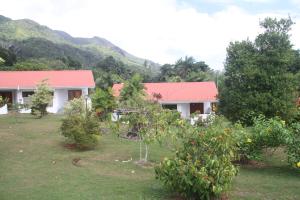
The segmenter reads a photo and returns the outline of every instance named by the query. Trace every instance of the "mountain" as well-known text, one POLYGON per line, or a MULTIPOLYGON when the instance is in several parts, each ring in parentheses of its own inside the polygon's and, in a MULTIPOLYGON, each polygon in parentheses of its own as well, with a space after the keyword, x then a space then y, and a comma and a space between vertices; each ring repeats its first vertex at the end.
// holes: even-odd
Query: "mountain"
POLYGON ((73 37, 68 33, 58 30, 53 30, 34 21, 27 19, 13 20, 4 16, 0 15, 0 46, 7 48, 12 48, 17 56, 18 60, 36 59, 57 60, 64 58, 68 58, 79 62, 84 66, 94 66, 102 59, 109 56, 112 56, 116 59, 121 61, 126 64, 129 69, 145 71, 145 68, 157 71, 159 67, 159 65, 149 60, 146 60, 135 56, 127 52, 104 38, 97 37, 87 38, 73 37))

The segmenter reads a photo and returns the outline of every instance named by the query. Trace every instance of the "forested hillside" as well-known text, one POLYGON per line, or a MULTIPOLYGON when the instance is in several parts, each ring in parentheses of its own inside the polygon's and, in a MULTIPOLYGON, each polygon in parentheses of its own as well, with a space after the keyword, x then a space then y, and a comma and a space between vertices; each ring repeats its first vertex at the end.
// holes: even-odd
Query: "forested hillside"
POLYGON ((111 56, 118 61, 122 62, 127 69, 134 71, 145 72, 149 73, 149 71, 157 72, 159 65, 149 60, 142 59, 132 55, 115 45, 105 39, 99 37, 87 38, 76 38, 62 31, 53 30, 45 26, 43 26, 29 19, 14 20, 0 15, 0 46, 1 48, 0 57, 5 60, 7 59, 5 54, 15 54, 17 63, 27 66, 27 62, 35 62, 41 63, 41 66, 47 66, 51 68, 64 67, 92 67, 96 66, 98 62, 109 56, 111 56), (6 52, 7 49, 11 52, 6 52))

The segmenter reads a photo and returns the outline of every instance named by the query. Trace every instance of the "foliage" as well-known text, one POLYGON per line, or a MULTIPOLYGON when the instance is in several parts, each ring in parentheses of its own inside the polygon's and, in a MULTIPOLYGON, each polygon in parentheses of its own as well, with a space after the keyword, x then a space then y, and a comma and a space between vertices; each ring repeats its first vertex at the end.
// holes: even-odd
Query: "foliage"
POLYGON ((110 112, 116 107, 116 103, 111 88, 108 88, 108 90, 104 90, 99 88, 97 88, 93 94, 91 98, 92 100, 92 105, 94 110, 96 111, 97 115, 105 118, 109 112, 110 112))
POLYGON ((47 114, 47 106, 49 105, 53 98, 52 91, 49 87, 47 83, 47 80, 43 80, 40 84, 38 84, 36 89, 33 95, 31 95, 31 104, 30 106, 31 110, 31 114, 35 115, 39 115, 39 117, 42 117, 47 114))
POLYGON ((243 162, 246 162, 250 160, 254 160, 261 159, 262 153, 263 155, 263 150, 271 149, 276 150, 277 147, 285 146, 292 151, 297 151, 298 147, 292 143, 296 141, 293 133, 283 120, 278 117, 268 119, 261 115, 254 119, 253 127, 244 128, 240 123, 236 123, 233 128, 233 136, 237 146, 238 159, 243 162))
POLYGON ((232 134, 236 144, 237 150, 237 155, 236 160, 247 163, 250 160, 258 160, 261 156, 262 152, 262 148, 258 146, 257 145, 256 141, 254 139, 254 133, 249 130, 243 127, 240 123, 236 123, 232 128, 233 134, 232 134))
POLYGON ((61 130, 62 135, 66 137, 76 144, 79 149, 85 149, 94 148, 98 143, 99 138, 100 134, 99 124, 97 119, 91 111, 85 110, 84 102, 83 98, 79 98, 71 101, 66 105, 65 110, 65 117, 62 119, 61 130))
POLYGON ((254 119, 254 121, 253 129, 252 129, 254 133, 254 140, 257 145, 258 146, 262 148, 274 148, 287 144, 291 141, 291 132, 287 127, 285 123, 286 122, 282 120, 278 117, 275 117, 270 119, 266 119, 264 116, 260 116, 254 119))
POLYGON ((199 81, 204 81, 213 80, 213 72, 208 66, 205 62, 202 61, 196 62, 193 57, 187 57, 186 55, 185 59, 180 58, 174 65, 166 64, 162 66, 160 70, 161 72, 159 79, 160 81, 175 82, 180 82, 184 81, 188 82, 199 81))
POLYGON ((0 57, 1 63, 0 61, 0 66, 3 65, 8 66, 12 66, 17 62, 17 58, 14 52, 9 48, 5 49, 7 48, 0 47, 0 57))
POLYGON ((130 80, 126 81, 121 91, 120 96, 120 101, 126 102, 127 100, 127 103, 131 101, 132 103, 136 102, 140 102, 144 97, 145 95, 144 90, 144 86, 142 82, 142 77, 138 74, 134 74, 130 80))
POLYGON ((288 161, 291 165, 295 167, 300 168, 300 124, 299 122, 291 125, 293 133, 292 138, 287 145, 287 149, 288 161))
MULTIPOLYGON (((171 111, 167 110, 163 110, 156 100, 147 100, 147 97, 145 95, 141 77, 138 75, 134 75, 131 79, 127 81, 121 91, 119 107, 123 110, 123 114, 119 122, 128 124, 130 130, 129 134, 137 135, 140 140, 140 161, 147 162, 148 158, 148 145, 154 142, 159 141, 168 134, 169 129, 171 125, 174 121, 180 117, 179 113, 175 113, 171 111), (144 159, 142 159, 142 142, 145 146, 145 154, 144 159)), ((119 128, 121 126, 115 126, 119 128)))
POLYGON ((181 143, 177 149, 174 158, 166 158, 155 168, 156 178, 160 179, 167 186, 171 189, 190 199, 208 199, 217 198, 228 189, 231 184, 233 178, 237 173, 237 169, 231 162, 234 158, 234 154, 235 148, 234 141, 231 135, 232 134, 231 130, 222 127, 217 119, 210 127, 199 129, 194 127, 183 121, 179 120, 178 122, 182 133, 179 135, 181 143))
POLYGON ((268 118, 279 116, 285 120, 289 120, 293 115, 295 110, 296 88, 295 76, 290 72, 290 68, 295 62, 295 54, 289 39, 289 33, 292 23, 291 19, 281 19, 281 20, 266 18, 261 24, 265 31, 257 36, 254 43, 248 40, 240 42, 231 43, 227 49, 227 56, 225 66, 225 77, 224 84, 220 93, 220 110, 226 117, 234 122, 240 120, 243 124, 250 125, 253 123, 253 119, 261 114, 265 115, 268 118))

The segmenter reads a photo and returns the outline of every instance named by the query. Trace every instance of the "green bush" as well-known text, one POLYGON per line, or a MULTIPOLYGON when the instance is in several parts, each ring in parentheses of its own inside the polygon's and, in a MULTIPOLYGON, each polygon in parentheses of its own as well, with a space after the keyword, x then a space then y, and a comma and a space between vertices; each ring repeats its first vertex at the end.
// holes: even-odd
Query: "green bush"
POLYGON ((42 117, 46 115, 47 113, 47 107, 50 103, 53 98, 52 91, 49 87, 47 83, 47 80, 43 80, 40 84, 37 85, 37 89, 35 90, 34 94, 30 96, 31 100, 31 114, 33 115, 37 115, 40 117, 42 117))
POLYGON ((256 160, 260 158, 262 153, 262 149, 257 143, 253 133, 248 129, 243 127, 240 123, 236 123, 233 127, 232 130, 232 134, 234 138, 237 149, 237 157, 236 159, 242 162, 246 162, 250 160, 256 160))
POLYGON ((156 178, 161 180, 167 186, 171 189, 179 193, 183 196, 190 199, 206 199, 217 198, 228 189, 231 184, 233 178, 237 173, 237 169, 231 162, 235 156, 234 154, 235 148, 233 137, 230 129, 225 129, 217 125, 218 120, 206 129, 198 129, 184 124, 184 121, 179 121, 183 131, 181 140, 182 142, 180 146, 177 150, 174 158, 165 158, 159 165, 155 167, 156 178))
POLYGON ((236 142, 237 147, 238 159, 244 162, 251 160, 257 160, 261 158, 264 149, 271 148, 275 148, 289 144, 292 140, 292 134, 288 127, 286 126, 285 122, 278 117, 268 119, 261 115, 258 117, 254 118, 253 122, 253 126, 245 128, 239 123, 235 124, 233 128, 233 136, 236 142))
POLYGON ((289 143, 291 139, 291 134, 290 130, 286 127, 285 121, 282 120, 278 117, 267 119, 263 116, 258 116, 260 117, 255 118, 253 127, 254 137, 255 143, 262 148, 275 148, 280 146, 289 143))
POLYGON ((288 162, 293 166, 299 168, 300 168, 300 123, 295 123, 291 125, 293 132, 294 133, 292 138, 288 144, 287 145, 288 162))
POLYGON ((99 138, 100 134, 99 124, 97 118, 89 111, 84 110, 84 101, 81 99, 75 99, 69 103, 66 107, 65 111, 66 117, 62 120, 61 131, 62 135, 66 137, 76 144, 79 149, 87 149, 94 148, 98 143, 99 138))
POLYGON ((111 87, 106 90, 98 88, 97 88, 93 94, 92 97, 92 104, 93 108, 96 112, 97 116, 99 116, 100 119, 104 119, 108 117, 110 112, 116 107, 116 103, 113 94, 111 87))

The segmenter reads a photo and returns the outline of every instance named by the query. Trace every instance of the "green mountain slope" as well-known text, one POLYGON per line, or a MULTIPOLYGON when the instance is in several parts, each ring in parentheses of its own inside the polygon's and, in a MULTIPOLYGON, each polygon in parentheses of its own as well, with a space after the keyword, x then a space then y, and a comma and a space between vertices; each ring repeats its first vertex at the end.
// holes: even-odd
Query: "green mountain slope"
MULTIPOLYGON (((54 30, 28 19, 14 20, 0 15, 0 45, 3 47, 13 47, 19 59, 23 60, 30 59, 40 59, 42 58, 50 60, 55 60, 64 57, 68 57, 81 63, 85 66, 94 66, 102 59, 108 56, 112 56, 126 64, 130 68, 134 70, 144 70, 145 59, 139 58, 130 54, 107 40, 99 37, 87 38, 76 38, 62 31, 54 30)), ((159 65, 151 61, 147 60, 147 67, 152 69, 155 71, 158 69, 159 65)))

